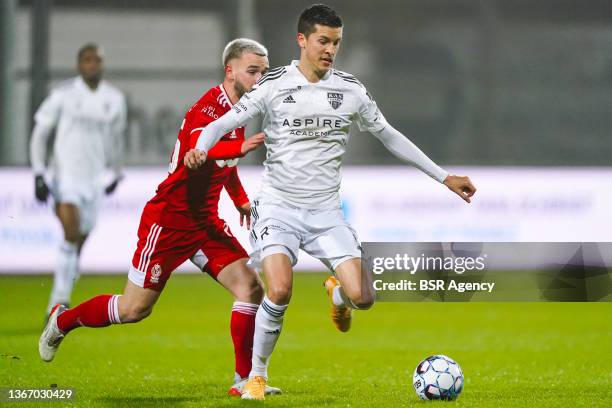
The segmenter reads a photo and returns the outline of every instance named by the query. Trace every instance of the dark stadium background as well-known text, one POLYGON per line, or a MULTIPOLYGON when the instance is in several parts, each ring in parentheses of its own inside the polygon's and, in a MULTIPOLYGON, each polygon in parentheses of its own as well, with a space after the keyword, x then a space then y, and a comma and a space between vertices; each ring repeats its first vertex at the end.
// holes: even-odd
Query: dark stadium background
MULTIPOLYGON (((388 118, 442 164, 462 165, 609 166, 612 93, 612 3, 604 0, 503 0, 376 0, 331 1, 345 19, 345 39, 337 66, 356 75, 368 87, 388 118)), ((2 7, 2 76, 0 96, 3 102, 0 165, 27 165, 26 147, 32 111, 40 102, 50 85, 73 74, 75 48, 86 40, 97 40, 107 49, 107 78, 124 88, 130 100, 130 129, 126 144, 127 159, 130 164, 158 164, 172 147, 184 108, 209 84, 220 80, 219 55, 222 45, 236 36, 253 36, 269 46, 271 66, 283 65, 298 55, 294 36, 297 14, 311 1, 249 0, 172 1, 112 0, 103 2, 84 0, 53 0, 25 1, 5 0, 2 7), (147 89, 158 88, 173 89, 174 99, 147 101, 147 89), (139 142, 144 134, 150 135, 143 156, 139 142)), ((347 164, 378 164, 399 163, 372 137, 353 137, 347 164)), ((255 163, 262 159, 262 153, 250 162, 255 163)))

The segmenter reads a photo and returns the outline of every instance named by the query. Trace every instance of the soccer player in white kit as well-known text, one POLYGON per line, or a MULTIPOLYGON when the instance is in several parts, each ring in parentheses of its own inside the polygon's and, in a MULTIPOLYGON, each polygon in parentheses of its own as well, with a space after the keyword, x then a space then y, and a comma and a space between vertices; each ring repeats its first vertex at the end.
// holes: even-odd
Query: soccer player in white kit
POLYGON ((469 202, 476 190, 469 178, 451 175, 439 167, 404 136, 388 123, 365 88, 354 76, 332 68, 342 37, 342 20, 332 8, 318 4, 305 9, 299 18, 297 39, 301 50, 300 60, 268 72, 230 111, 207 127, 201 134, 195 147, 184 159, 189 168, 199 168, 205 161, 207 152, 223 135, 259 114, 263 116, 263 129, 267 153, 261 189, 252 207, 254 222, 251 238, 254 251, 251 255, 252 263, 262 265, 267 284, 266 295, 257 313, 253 350, 252 370, 242 395, 246 399, 263 399, 269 360, 281 331, 284 314, 291 296, 293 268, 300 248, 320 260, 335 273, 325 281, 325 285, 332 302, 332 317, 339 330, 348 331, 353 309, 366 309, 372 306, 375 296, 372 286, 367 284, 370 275, 362 270, 360 245, 355 232, 343 218, 339 198, 341 159, 345 152, 351 123, 356 122, 360 129, 368 131, 380 140, 393 154, 418 168, 469 202))
POLYGON ((116 88, 102 79, 103 69, 103 56, 100 48, 94 44, 86 44, 78 50, 77 61, 79 76, 65 81, 55 88, 43 102, 35 114, 35 125, 31 136, 30 154, 35 180, 35 195, 38 201, 45 202, 50 192, 55 201, 55 212, 63 228, 64 240, 61 244, 54 273, 54 282, 47 311, 47 315, 55 304, 69 304, 73 287, 79 275, 79 256, 84 243, 95 224, 102 196, 113 193, 121 179, 121 144, 126 125, 126 103, 123 94, 116 88), (47 140, 55 127, 56 133, 51 162, 48 169, 45 162, 47 154, 47 140), (107 166, 112 169, 113 180, 104 187, 104 178, 107 166), (47 169, 51 180, 49 187, 44 179, 47 169))

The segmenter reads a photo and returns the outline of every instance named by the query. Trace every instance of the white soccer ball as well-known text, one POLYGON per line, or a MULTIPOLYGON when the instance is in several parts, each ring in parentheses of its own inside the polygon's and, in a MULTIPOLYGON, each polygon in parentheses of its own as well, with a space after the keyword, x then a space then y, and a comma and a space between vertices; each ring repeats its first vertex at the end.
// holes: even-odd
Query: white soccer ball
POLYGON ((418 396, 423 400, 453 400, 457 398, 463 389, 464 379, 462 371, 459 365, 452 359, 444 355, 433 355, 425 359, 418 364, 413 375, 413 385, 418 396))

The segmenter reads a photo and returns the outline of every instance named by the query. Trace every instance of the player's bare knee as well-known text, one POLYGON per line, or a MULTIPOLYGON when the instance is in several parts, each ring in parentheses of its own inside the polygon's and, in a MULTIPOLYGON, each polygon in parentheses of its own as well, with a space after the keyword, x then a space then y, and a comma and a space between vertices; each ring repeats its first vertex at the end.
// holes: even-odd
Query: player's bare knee
POLYGON ((234 275, 231 279, 227 279, 228 275, 226 272, 222 271, 218 278, 220 283, 227 288, 237 301, 258 304, 263 300, 264 292, 263 284, 256 272, 246 267, 245 268, 240 275, 234 275))
POLYGON ((267 298, 275 304, 280 305, 284 305, 288 304, 291 298, 292 292, 291 288, 289 287, 275 286, 277 287, 269 287, 267 291, 267 298))
POLYGON ((243 283, 239 286, 232 289, 232 293, 237 301, 259 304, 263 299, 264 293, 264 289, 262 283, 256 279, 251 280, 253 281, 243 283))
POLYGON ((251 303, 260 304, 263 299, 264 295, 264 291, 263 284, 257 279, 247 288, 248 294, 247 293, 248 301, 251 303))

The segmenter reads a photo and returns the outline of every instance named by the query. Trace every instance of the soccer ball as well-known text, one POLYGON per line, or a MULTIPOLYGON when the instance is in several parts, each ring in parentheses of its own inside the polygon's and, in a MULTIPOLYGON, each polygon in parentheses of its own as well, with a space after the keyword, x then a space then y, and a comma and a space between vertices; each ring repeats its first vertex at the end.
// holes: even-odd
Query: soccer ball
POLYGON ((444 355, 433 355, 420 362, 416 368, 413 375, 413 385, 418 396, 423 400, 453 400, 457 398, 463 389, 464 378, 460 366, 452 359, 444 355))

